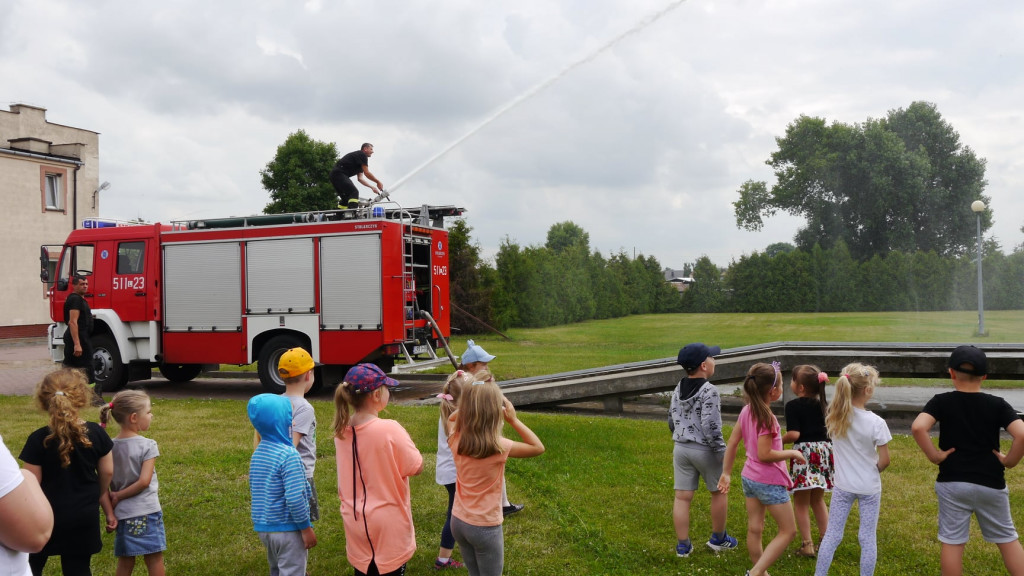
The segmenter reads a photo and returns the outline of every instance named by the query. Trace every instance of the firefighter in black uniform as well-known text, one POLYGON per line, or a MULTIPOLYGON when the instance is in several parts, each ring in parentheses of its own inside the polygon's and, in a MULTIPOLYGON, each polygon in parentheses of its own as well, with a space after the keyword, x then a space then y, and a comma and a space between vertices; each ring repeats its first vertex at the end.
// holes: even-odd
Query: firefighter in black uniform
POLYGON ((374 153, 373 145, 369 143, 363 143, 360 150, 347 153, 339 159, 330 173, 329 179, 340 197, 339 206, 344 209, 355 209, 358 205, 358 190, 351 180, 351 176, 357 176, 360 183, 372 191, 375 187, 368 182, 367 178, 376 183, 377 191, 384 192, 384 185, 368 170, 368 159, 374 153))
MULTIPOLYGON (((88 277, 76 274, 72 278, 71 282, 73 290, 65 302, 63 310, 64 320, 67 327, 63 336, 64 346, 64 359, 63 364, 68 367, 77 368, 83 370, 90 384, 96 383, 93 364, 93 349, 90 339, 93 328, 93 316, 90 308, 84 297, 89 288, 88 277)), ((98 398, 102 393, 101 387, 97 384, 94 389, 98 398)))

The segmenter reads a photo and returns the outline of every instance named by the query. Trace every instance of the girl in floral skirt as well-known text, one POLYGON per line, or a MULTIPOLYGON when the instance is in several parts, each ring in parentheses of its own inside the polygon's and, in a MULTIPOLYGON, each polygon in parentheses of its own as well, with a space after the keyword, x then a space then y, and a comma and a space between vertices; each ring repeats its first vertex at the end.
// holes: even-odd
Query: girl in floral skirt
POLYGON ((793 443, 793 448, 801 452, 808 462, 802 463, 794 460, 790 462, 791 488, 796 521, 801 537, 801 544, 796 553, 798 556, 815 557, 816 553, 811 531, 809 510, 813 510, 819 533, 823 538, 828 522, 828 511, 823 494, 833 488, 833 458, 832 445, 825 426, 825 416, 827 409, 825 386, 829 381, 826 374, 813 365, 799 365, 792 369, 791 389, 798 397, 785 404, 785 416, 787 431, 783 438, 783 443, 793 443))

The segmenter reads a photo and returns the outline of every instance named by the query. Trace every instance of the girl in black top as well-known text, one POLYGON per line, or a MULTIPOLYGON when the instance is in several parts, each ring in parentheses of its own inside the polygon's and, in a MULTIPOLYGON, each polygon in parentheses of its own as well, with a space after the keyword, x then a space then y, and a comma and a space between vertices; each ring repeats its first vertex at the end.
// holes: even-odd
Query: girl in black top
POLYGON ((815 557, 816 553, 811 532, 809 510, 813 510, 820 536, 824 535, 828 522, 828 511, 824 498, 824 492, 831 491, 833 484, 833 465, 832 446, 825 427, 825 414, 827 407, 825 389, 827 375, 815 366, 799 365, 792 369, 791 389, 798 397, 785 404, 786 433, 783 437, 783 443, 794 443, 793 448, 802 452, 806 459, 806 464, 794 461, 790 462, 790 472, 793 485, 791 489, 797 525, 801 535, 801 545, 795 554, 806 557, 815 557))
POLYGON ((66 368, 48 374, 36 388, 35 399, 38 406, 49 413, 49 425, 38 429, 29 436, 19 457, 24 463, 24 467, 37 477, 53 511, 54 525, 51 538, 43 550, 28 557, 33 576, 41 576, 49 556, 60 555, 63 576, 91 576, 90 557, 102 549, 99 525, 99 507, 103 508, 108 529, 116 528, 116 520, 109 498, 108 488, 113 474, 112 441, 100 424, 82 421, 78 411, 89 404, 92 394, 80 370, 66 368))

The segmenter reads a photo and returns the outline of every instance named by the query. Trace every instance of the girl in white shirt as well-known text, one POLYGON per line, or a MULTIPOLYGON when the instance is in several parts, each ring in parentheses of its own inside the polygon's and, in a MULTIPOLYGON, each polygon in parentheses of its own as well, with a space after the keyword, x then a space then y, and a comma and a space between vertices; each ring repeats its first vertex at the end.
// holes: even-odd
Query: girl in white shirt
POLYGON ((833 444, 834 464, 834 489, 832 495, 827 529, 818 552, 815 576, 827 576, 835 552, 843 537, 846 522, 854 501, 859 501, 860 524, 858 534, 861 547, 860 576, 873 575, 877 558, 876 528, 879 515, 882 485, 880 474, 890 463, 888 446, 891 436, 885 421, 864 408, 880 380, 878 372, 874 367, 853 362, 842 369, 842 374, 836 382, 836 392, 826 415, 826 425, 833 444))

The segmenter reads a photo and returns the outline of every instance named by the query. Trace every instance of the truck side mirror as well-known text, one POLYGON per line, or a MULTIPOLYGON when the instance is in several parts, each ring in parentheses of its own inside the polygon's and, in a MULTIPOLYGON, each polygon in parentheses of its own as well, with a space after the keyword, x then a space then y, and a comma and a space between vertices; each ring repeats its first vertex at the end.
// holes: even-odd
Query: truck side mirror
POLYGON ((49 256, 48 251, 45 246, 41 246, 40 249, 40 257, 39 255, 41 269, 40 274, 40 280, 45 283, 50 282, 49 273, 49 256))

